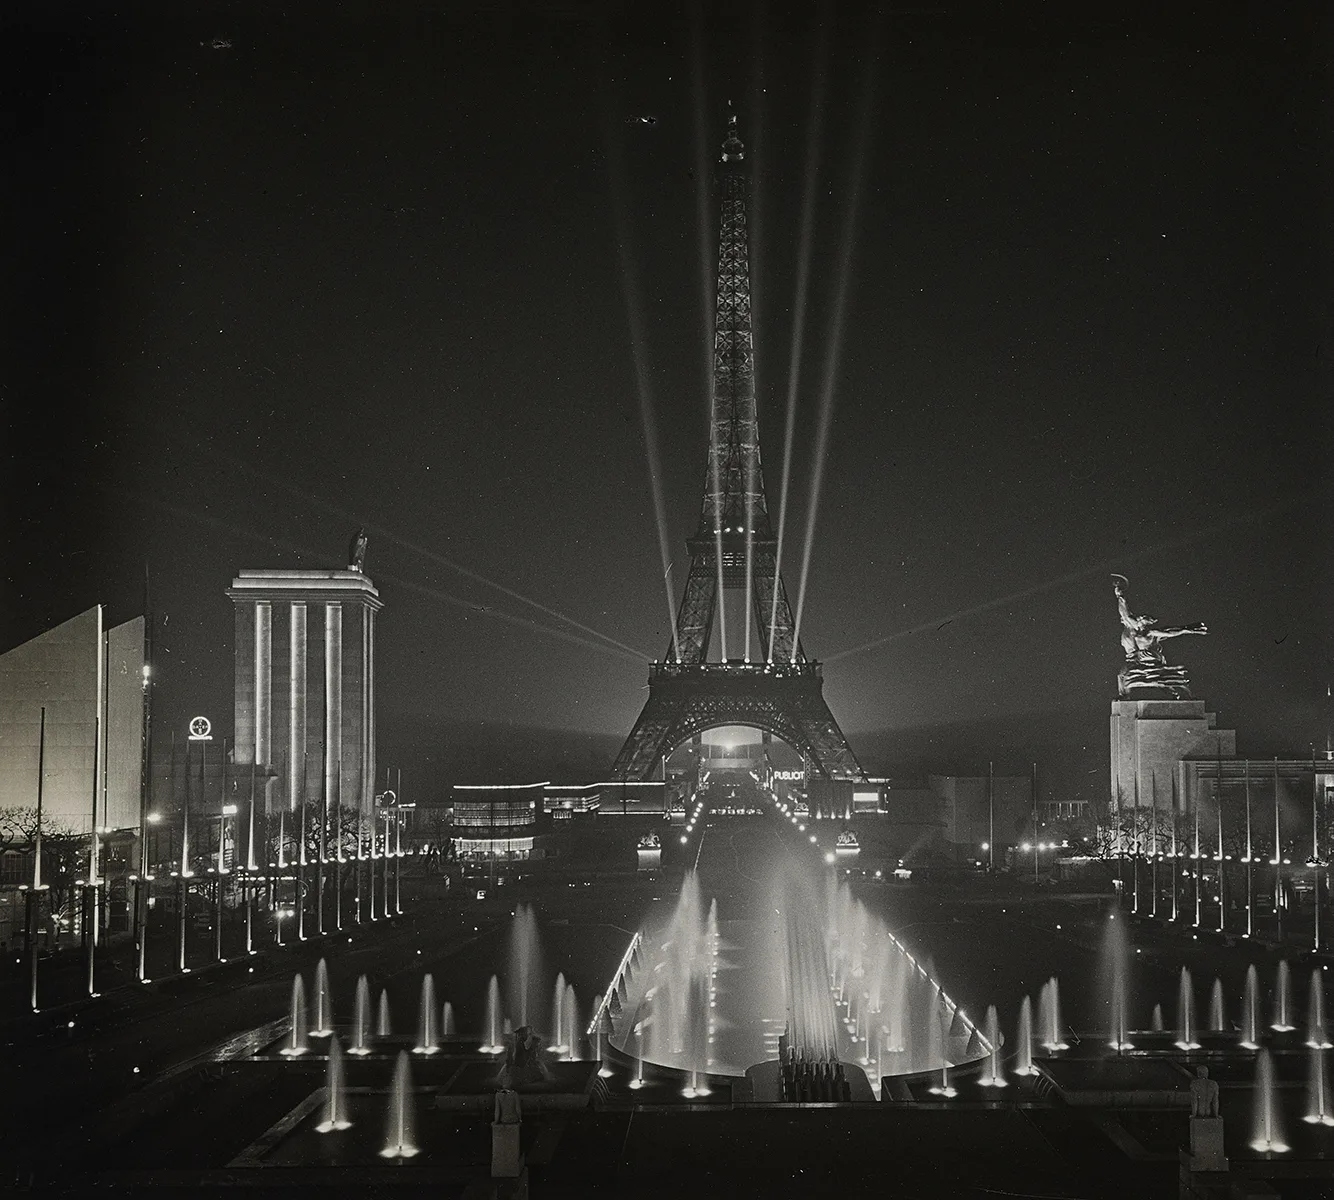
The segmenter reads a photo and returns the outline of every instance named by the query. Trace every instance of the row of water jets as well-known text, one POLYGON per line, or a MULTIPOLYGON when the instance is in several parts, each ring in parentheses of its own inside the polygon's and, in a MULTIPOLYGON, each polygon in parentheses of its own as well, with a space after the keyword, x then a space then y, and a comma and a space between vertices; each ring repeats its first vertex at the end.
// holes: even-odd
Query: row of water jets
MULTIPOLYGON (((1265 1153, 1281 1153, 1291 1149, 1283 1138, 1272 1056, 1260 1043, 1264 1034, 1258 969, 1252 963, 1247 970, 1240 1019, 1239 1049, 1257 1052, 1252 1123, 1251 1148, 1265 1153)), ((1323 970, 1317 966, 1309 976, 1305 1046, 1308 1050, 1305 1123, 1334 1127, 1326 1052, 1333 1048, 1326 1025, 1323 970)), ((1112 965, 1109 1046, 1118 1051, 1135 1049, 1129 1029, 1127 994, 1128 957, 1124 933, 1113 924, 1108 937, 1112 965)), ((1196 1016, 1196 992, 1189 969, 1183 966, 1179 978, 1175 1046, 1186 1052, 1202 1048, 1196 1016)), ((1279 961, 1275 974, 1270 1029, 1278 1034, 1296 1031, 1291 972, 1286 960, 1279 961)), ((1216 978, 1210 992, 1208 1033, 1230 1033, 1223 982, 1216 978)), ((1161 1005, 1154 1005, 1150 1028, 1157 1033, 1166 1029, 1161 1005)))
MULTIPOLYGON (((1287 1151, 1277 1099, 1273 1058, 1261 1045, 1260 998, 1258 972, 1253 964, 1247 973, 1239 1046, 1257 1052, 1251 1147, 1259 1152, 1280 1153, 1287 1151)), ((1308 994, 1306 1046, 1308 1050, 1305 1123, 1334 1127, 1334 1115, 1326 1051, 1333 1048, 1325 1025, 1323 977, 1318 969, 1311 972, 1308 994)), ((1024 997, 1019 1011, 1014 1076, 1037 1075, 1034 1058, 1035 1043, 1050 1053, 1069 1048, 1063 1036, 1058 981, 1054 976, 1043 987, 1039 999, 1036 1031, 1031 998, 1024 997)), ((1194 987, 1189 970, 1183 967, 1179 980, 1175 1045, 1182 1050, 1198 1050, 1194 987)), ((1001 1052, 1003 1044, 995 1005, 986 1010, 985 1029, 990 1051, 979 1083, 986 1088, 1007 1087, 1001 1052)), ((1272 1031, 1283 1033, 1297 1029, 1293 1021, 1290 970, 1285 960, 1277 967, 1272 1031)), ((1126 1022, 1124 972, 1113 980, 1113 1024, 1108 1045, 1119 1051, 1133 1048, 1126 1022)), ((1229 1031, 1222 982, 1216 979, 1209 995, 1209 1033, 1224 1033, 1229 1031)), ((929 1089, 934 1095, 957 1096, 945 1064, 938 1085, 929 1089)), ((1152 1030, 1165 1030, 1161 1005, 1154 1005, 1152 1030)))
MULTIPOLYGON (((289 1030, 280 1053, 286 1057, 297 1058, 311 1051, 310 1038, 329 1038, 335 1033, 327 965, 322 958, 316 969, 313 1004, 308 1004, 302 975, 293 978, 289 1015, 289 1030)), ((439 1052, 441 1039, 458 1034, 452 1002, 437 1003, 433 976, 428 972, 422 977, 416 1040, 411 1053, 427 1056, 439 1052)), ((362 974, 357 981, 349 1053, 361 1056, 370 1055, 372 1039, 386 1039, 392 1036, 388 990, 381 989, 374 1023, 368 979, 362 974)), ((557 1032, 549 1050, 564 1060, 583 1058, 579 1020, 579 1002, 574 988, 558 973, 552 996, 552 1026, 557 1032)), ((512 1032, 512 1021, 501 1013, 499 977, 492 975, 487 989, 484 1039, 478 1047, 482 1053, 498 1055, 505 1051, 505 1037, 512 1032)))
MULTIPOLYGON (((294 1060, 311 1052, 311 1038, 328 1039, 326 1080, 323 1113, 315 1129, 322 1133, 345 1130, 352 1125, 348 1109, 342 1044, 335 1032, 332 999, 326 960, 321 959, 316 968, 313 1003, 308 1003, 303 978, 299 973, 293 979, 289 1017, 291 1025, 279 1054, 294 1060)), ((398 1050, 389 1091, 385 1139, 380 1155, 390 1158, 410 1158, 419 1152, 413 1137, 412 1083, 409 1051, 398 1050)), ((348 1053, 362 1058, 371 1054, 372 1041, 392 1038, 388 991, 381 989, 373 1023, 368 977, 361 975, 357 982, 348 1053)), ((449 1000, 438 1006, 433 977, 429 972, 422 977, 417 1032, 411 1054, 428 1056, 439 1052, 441 1038, 456 1036, 454 1010, 449 1000)), ((578 1001, 573 987, 559 973, 552 992, 552 1025, 558 1032, 549 1050, 565 1061, 582 1058, 578 1001)), ((477 1048, 483 1053, 496 1056, 504 1052, 506 1035, 512 1032, 510 1019, 501 1013, 499 979, 493 974, 487 987, 485 1039, 477 1048)), ((596 1049, 600 1058, 604 1051, 601 1028, 596 1031, 596 1049)))
POLYGON ((843 881, 833 881, 826 897, 827 928, 825 942, 835 1014, 841 1020, 851 1054, 856 1057, 872 1082, 889 1074, 909 1074, 940 1070, 940 1081, 936 1094, 954 1095, 949 1073, 953 1067, 980 1059, 995 1049, 998 1038, 994 1031, 985 1036, 942 988, 930 960, 920 961, 879 918, 870 913, 843 881))
MULTIPOLYGON (((1183 1050, 1201 1049, 1196 1012, 1196 992, 1189 969, 1183 966, 1179 978, 1174 1045, 1183 1050)), ((1247 972, 1240 1019, 1240 1048, 1258 1051, 1264 1027, 1258 971, 1252 963, 1247 972)), ((1309 976, 1305 1045, 1314 1049, 1333 1049, 1326 1027, 1323 973, 1316 967, 1309 976)), ((1124 967, 1118 964, 1113 971, 1108 1044, 1112 1049, 1127 1050, 1135 1048, 1130 1036, 1124 967)), ((1290 967, 1284 959, 1279 963, 1276 971, 1270 1029, 1281 1034, 1296 1030, 1290 967)), ((1212 986, 1208 1008, 1208 1033, 1229 1033, 1232 1027, 1227 1016, 1224 987, 1217 977, 1212 986)), ((1150 1029, 1156 1033, 1166 1030, 1161 1004, 1154 1004, 1150 1029)))

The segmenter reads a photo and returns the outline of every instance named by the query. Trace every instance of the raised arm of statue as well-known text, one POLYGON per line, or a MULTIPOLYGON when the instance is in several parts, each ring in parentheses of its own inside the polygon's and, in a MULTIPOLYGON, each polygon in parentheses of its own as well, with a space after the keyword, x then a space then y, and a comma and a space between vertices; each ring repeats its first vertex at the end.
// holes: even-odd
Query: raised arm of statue
POLYGON ((1208 633, 1207 626, 1202 623, 1198 623, 1190 626, 1157 628, 1147 630, 1144 635, 1156 641, 1186 635, 1204 635, 1208 633))
POLYGON ((1125 576, 1113 575, 1114 585, 1114 591, 1117 598, 1118 611, 1123 627, 1128 630, 1136 630, 1138 626, 1136 620, 1131 616, 1121 583, 1128 583, 1125 576))

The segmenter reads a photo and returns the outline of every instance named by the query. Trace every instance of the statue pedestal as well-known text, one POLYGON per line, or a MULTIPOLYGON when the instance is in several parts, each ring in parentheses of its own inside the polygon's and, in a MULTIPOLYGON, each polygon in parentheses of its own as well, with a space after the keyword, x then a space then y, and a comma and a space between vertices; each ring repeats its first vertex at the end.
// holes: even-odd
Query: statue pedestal
MULTIPOLYGON (((1146 699, 1113 700, 1110 720, 1111 794, 1115 803, 1127 808, 1156 806, 1163 814, 1172 811, 1174 801, 1174 779, 1181 785, 1179 762, 1185 757, 1236 758, 1236 731, 1216 728, 1216 714, 1207 711, 1204 700, 1146 699)), ((1188 800, 1181 786, 1176 787, 1175 803, 1179 812, 1188 809, 1188 800)))
POLYGON ((492 1144, 491 1175, 493 1179, 513 1179, 520 1176, 524 1168, 523 1156, 520 1151, 520 1135, 521 1125, 517 1123, 492 1123, 492 1144))
POLYGON ((1225 1172, 1230 1169, 1224 1150, 1224 1135, 1223 1122, 1220 1117, 1191 1117, 1189 1131, 1191 1168, 1192 1172, 1225 1172))

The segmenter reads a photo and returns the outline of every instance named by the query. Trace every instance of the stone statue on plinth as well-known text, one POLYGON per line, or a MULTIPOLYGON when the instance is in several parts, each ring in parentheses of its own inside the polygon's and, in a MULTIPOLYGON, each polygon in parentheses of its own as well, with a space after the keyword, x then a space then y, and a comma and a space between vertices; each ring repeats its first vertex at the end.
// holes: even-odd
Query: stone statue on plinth
POLYGON ((1121 698, 1128 698, 1132 689, 1161 688, 1169 690, 1175 699, 1190 699, 1189 679, 1183 666, 1168 664, 1160 644, 1163 640, 1189 634, 1207 635, 1207 627, 1203 624, 1172 627, 1160 627, 1156 618, 1148 615, 1133 615, 1129 610, 1124 591, 1129 582, 1123 575, 1112 575, 1122 628, 1121 642, 1125 655, 1125 664, 1118 675, 1118 690, 1121 698))
POLYGON ((546 1060, 546 1053, 540 1037, 527 1026, 521 1026, 505 1037, 505 1060, 499 1075, 500 1087, 506 1090, 550 1081, 553 1077, 546 1060))
POLYGON ((1219 1084, 1208 1077, 1208 1067, 1201 1066, 1196 1069, 1196 1078, 1191 1081, 1190 1087, 1192 1118, 1217 1118, 1219 1114, 1219 1084))
POLYGON ((365 556, 368 538, 365 530, 362 526, 354 534, 349 545, 349 556, 348 569, 360 573, 364 573, 365 556))
POLYGON ((1208 1068, 1201 1066, 1196 1069, 1196 1077, 1190 1084, 1191 1111, 1190 1124, 1190 1167, 1191 1171, 1220 1172, 1228 1171, 1228 1161, 1224 1151, 1223 1122, 1219 1112, 1219 1084, 1208 1077, 1208 1068))

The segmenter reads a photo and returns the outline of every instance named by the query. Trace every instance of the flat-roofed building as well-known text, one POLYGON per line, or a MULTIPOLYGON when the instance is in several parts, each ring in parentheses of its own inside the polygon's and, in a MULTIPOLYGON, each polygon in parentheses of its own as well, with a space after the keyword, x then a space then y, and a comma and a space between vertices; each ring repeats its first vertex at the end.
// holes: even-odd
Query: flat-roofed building
POLYGON ((240 570, 227 592, 235 607, 234 766, 253 766, 271 782, 266 786, 268 811, 279 805, 296 808, 303 794, 308 802, 353 807, 368 815, 373 812, 376 771, 375 678, 374 670, 376 617, 383 605, 371 580, 359 569, 326 570, 240 570))
POLYGON ((453 848, 458 858, 526 858, 532 855, 538 816, 549 781, 527 784, 490 784, 470 785, 456 784, 451 788, 453 813, 453 848))
POLYGON ((556 820, 566 819, 575 815, 595 815, 600 809, 601 783, 571 785, 551 784, 545 785, 542 805, 543 811, 556 820))
POLYGON ((41 761, 43 824, 82 833, 137 829, 140 823, 144 722, 145 623, 141 616, 107 630, 100 604, 0 655, 0 808, 36 808, 39 756, 41 761))

